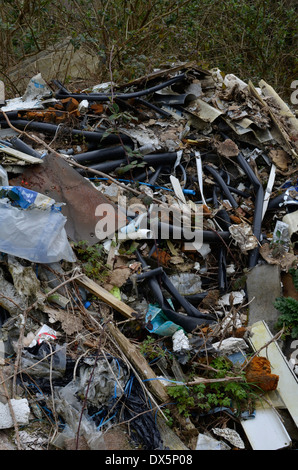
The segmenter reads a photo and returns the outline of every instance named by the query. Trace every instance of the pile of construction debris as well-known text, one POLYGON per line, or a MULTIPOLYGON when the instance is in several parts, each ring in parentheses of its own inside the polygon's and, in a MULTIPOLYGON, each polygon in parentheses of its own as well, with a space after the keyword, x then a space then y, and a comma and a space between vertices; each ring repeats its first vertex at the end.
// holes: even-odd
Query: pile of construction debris
POLYGON ((296 396, 298 389, 295 356, 298 310, 297 272, 298 190, 296 163, 298 155, 298 121, 290 108, 263 79, 256 87, 231 74, 225 75, 219 70, 204 70, 194 64, 180 64, 122 85, 111 82, 96 85, 91 89, 71 91, 57 80, 46 83, 40 73, 31 79, 23 96, 2 101, 0 111, 0 221, 0 320, 1 374, 0 428, 15 449, 168 450, 269 450, 297 448, 298 410, 296 396), (124 440, 112 435, 124 429, 124 440))

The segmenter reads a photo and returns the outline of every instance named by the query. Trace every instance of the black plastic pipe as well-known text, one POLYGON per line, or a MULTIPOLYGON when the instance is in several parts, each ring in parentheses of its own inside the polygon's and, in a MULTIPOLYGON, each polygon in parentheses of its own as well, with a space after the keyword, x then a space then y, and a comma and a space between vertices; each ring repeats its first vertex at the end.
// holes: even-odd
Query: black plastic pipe
POLYGON ((67 97, 72 97, 79 101, 81 100, 96 101, 102 102, 111 100, 111 98, 118 99, 126 100, 136 98, 154 93, 155 92, 172 85, 173 84, 183 80, 186 78, 186 74, 181 74, 167 81, 160 84, 147 89, 135 92, 127 93, 110 93, 106 94, 102 93, 70 93, 57 81, 53 82, 61 89, 55 95, 57 99, 61 99, 67 97))
POLYGON ((228 232, 229 228, 231 225, 231 220, 226 210, 222 209, 220 209, 216 214, 214 218, 222 230, 228 232))
POLYGON ((176 226, 171 225, 164 222, 158 222, 157 225, 158 233, 156 238, 160 238, 160 233, 168 234, 171 239, 181 240, 182 241, 193 242, 196 240, 201 240, 205 243, 213 243, 228 242, 230 238, 230 233, 226 231, 219 232, 213 231, 205 231, 193 230, 193 231, 176 226))
POLYGON ((244 198, 249 198, 250 196, 251 195, 247 193, 237 189, 238 188, 235 188, 229 185, 227 185, 228 188, 231 193, 234 193, 244 198))
POLYGON ((157 170, 150 176, 148 183, 149 181, 149 184, 154 185, 155 185, 156 182, 161 172, 163 167, 161 166, 159 166, 159 167, 155 169, 157 170))
MULTIPOLYGON (((120 134, 120 136, 116 134, 110 134, 106 135, 105 131, 88 131, 84 130, 67 128, 66 132, 79 136, 83 137, 86 141, 99 143, 102 145, 106 144, 107 145, 118 144, 122 142, 125 144, 133 145, 132 139, 128 136, 124 134, 120 134)), ((11 124, 17 128, 23 129, 34 130, 44 132, 53 135, 58 131, 60 126, 54 124, 32 121, 17 119, 19 120, 10 120, 11 124)), ((2 123, 1 121, 1 127, 9 127, 6 122, 2 123)))
MULTIPOLYGON (((135 182, 145 182, 148 176, 150 178, 153 174, 154 176, 154 171, 148 169, 146 172, 143 172, 137 175, 134 175, 134 178, 133 178, 135 182)), ((152 183, 147 182, 150 184, 152 183)))
POLYGON ((155 94, 153 98, 153 102, 159 103, 163 105, 174 106, 178 106, 185 105, 186 102, 191 100, 189 99, 194 95, 188 94, 180 94, 176 95, 172 94, 167 95, 163 94, 155 94))
POLYGON ((290 195, 286 194, 286 189, 283 193, 270 200, 267 209, 268 211, 273 210, 279 209, 283 206, 293 206, 298 205, 298 200, 294 199, 290 195))
MULTIPOLYGON (((156 277, 148 277, 148 284, 150 288, 155 299, 166 316, 169 320, 176 324, 180 326, 187 332, 191 332, 200 326, 214 324, 216 320, 212 319, 198 318, 187 315, 180 314, 174 311, 168 301, 164 297, 159 283, 156 277)), ((143 258, 137 250, 137 253, 138 258, 141 263, 143 268, 146 269, 149 267, 143 258)))
MULTIPOLYGON (((119 160, 113 160, 92 165, 85 165, 92 170, 95 170, 100 171, 106 173, 112 172, 117 168, 126 163, 127 163, 127 160, 123 159, 119 160)), ((88 169, 78 169, 77 171, 80 173, 88 173, 88 169)))
POLYGON ((26 154, 30 155, 34 157, 39 158, 42 156, 30 146, 17 137, 14 137, 11 141, 13 148, 26 154))
POLYGON ((164 288, 169 292, 185 311, 189 315, 198 318, 204 318, 214 320, 214 317, 210 315, 201 313, 198 309, 193 306, 185 297, 180 294, 167 275, 164 271, 162 267, 157 268, 144 272, 141 274, 136 276, 137 281, 141 281, 145 279, 147 280, 153 277, 159 276, 164 288))
POLYGON ((209 321, 214 321, 214 317, 208 314, 203 313, 201 312, 190 303, 189 303, 185 297, 181 295, 172 283, 165 272, 163 272, 161 278, 164 287, 176 300, 184 309, 187 314, 188 315, 197 318, 203 318, 211 320, 209 321))
POLYGON ((138 281, 142 281, 162 274, 163 273, 163 269, 162 267, 158 267, 158 268, 147 270, 149 271, 144 271, 143 273, 136 275, 136 280, 138 281))
POLYGON ((116 158, 125 158, 126 154, 126 150, 120 144, 119 146, 101 149, 98 149, 78 154, 72 155, 74 160, 79 163, 85 164, 91 161, 93 164, 116 158))
POLYGON ((220 246, 219 250, 218 263, 218 285, 219 291, 221 295, 227 292, 227 283, 226 262, 226 249, 224 246, 220 246))
MULTIPOLYGON (((261 183, 242 154, 239 152, 237 159, 239 164, 248 177, 254 188, 256 192, 255 201, 254 213, 253 226, 253 233, 259 242, 261 235, 262 215, 264 199, 264 191, 261 183)), ((257 263, 259 255, 259 247, 254 248, 256 249, 250 250, 249 261, 249 267, 254 267, 257 263)))
MULTIPOLYGON (((18 111, 9 111, 4 113, 6 114, 6 115, 9 120, 13 120, 18 119, 18 111)), ((2 122, 7 123, 6 119, 3 113, 0 108, 0 118, 1 126, 3 125, 2 122)))
MULTIPOLYGON (((152 166, 156 165, 160 166, 161 162, 167 161, 167 164, 176 162, 177 154, 175 153, 155 154, 147 155, 143 156, 142 162, 143 161, 152 166)), ((107 173, 107 172, 112 171, 124 164, 127 164, 127 159, 118 160, 110 161, 100 163, 93 165, 88 165, 88 168, 107 173)))
POLYGON ((218 172, 213 168, 207 165, 205 165, 203 170, 207 170, 214 178, 220 187, 231 204, 233 208, 238 208, 238 204, 232 195, 227 185, 224 180, 218 172))
POLYGON ((201 301, 205 299, 205 298, 208 294, 208 292, 203 292, 201 293, 188 295, 184 295, 184 296, 188 301, 189 302, 193 304, 197 304, 201 302, 201 301))
POLYGON ((162 116, 167 118, 171 117, 171 114, 149 102, 141 98, 137 98, 136 97, 135 102, 147 107, 153 110, 162 116))

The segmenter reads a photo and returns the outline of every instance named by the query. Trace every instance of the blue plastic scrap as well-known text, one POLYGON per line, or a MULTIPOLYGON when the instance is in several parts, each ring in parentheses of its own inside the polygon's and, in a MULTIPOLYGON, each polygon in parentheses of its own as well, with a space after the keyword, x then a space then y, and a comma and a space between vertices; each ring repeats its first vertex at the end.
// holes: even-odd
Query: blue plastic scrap
POLYGON ((158 306, 150 304, 148 310, 146 314, 146 329, 152 333, 157 334, 163 336, 171 336, 179 329, 182 327, 178 325, 169 320, 163 312, 158 306))
POLYGON ((0 198, 8 198, 13 206, 17 206, 23 209, 29 209, 27 208, 37 207, 41 209, 50 209, 54 211, 61 211, 61 203, 57 203, 52 199, 44 195, 32 190, 30 190, 21 186, 2 186, 0 189, 0 198))

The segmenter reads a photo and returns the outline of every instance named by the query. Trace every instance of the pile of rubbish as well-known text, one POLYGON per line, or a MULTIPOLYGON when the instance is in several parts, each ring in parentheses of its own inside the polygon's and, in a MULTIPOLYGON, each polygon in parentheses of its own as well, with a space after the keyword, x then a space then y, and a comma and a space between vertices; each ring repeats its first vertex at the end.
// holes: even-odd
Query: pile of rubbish
POLYGON ((56 79, 47 84, 39 73, 31 79, 23 96, 10 99, 1 96, 0 121, 0 331, 1 433, 12 432, 15 449, 69 449, 113 450, 113 433, 124 430, 125 444, 118 444, 118 449, 169 450, 272 450, 297 448, 298 384, 296 357, 298 309, 297 253, 298 227, 298 121, 293 111, 263 79, 256 86, 217 69, 205 70, 192 63, 174 65, 120 86, 112 82, 97 84, 91 89, 71 91, 56 79))

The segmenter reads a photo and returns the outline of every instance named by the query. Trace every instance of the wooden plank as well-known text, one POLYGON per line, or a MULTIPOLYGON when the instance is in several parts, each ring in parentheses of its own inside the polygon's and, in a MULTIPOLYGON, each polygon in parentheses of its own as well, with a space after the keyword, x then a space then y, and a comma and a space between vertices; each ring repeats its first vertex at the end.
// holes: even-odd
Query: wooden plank
POLYGON ((171 451, 176 451, 174 450, 182 451, 189 450, 189 449, 181 440, 178 436, 169 426, 166 422, 161 416, 157 415, 157 418, 156 418, 159 431, 160 431, 162 441, 165 449, 167 448, 171 451))
MULTIPOLYGON (((125 337, 119 329, 110 321, 107 326, 109 332, 118 345, 121 350, 134 367, 142 379, 146 381, 146 384, 153 394, 157 398, 162 402, 166 402, 169 398, 164 386, 157 378, 156 374, 149 365, 147 361, 137 348, 135 344, 131 343, 129 339, 125 337)), ((128 318, 133 318, 138 314, 123 302, 119 300, 95 282, 86 276, 83 276, 76 279, 76 282, 83 286, 90 292, 128 318)))
POLYGON ((123 302, 117 299, 117 298, 94 281, 90 279, 86 276, 82 276, 75 281, 80 284, 84 287, 90 292, 122 314, 128 318, 134 318, 137 316, 137 312, 123 302))
POLYGON ((117 327, 110 321, 107 326, 109 332, 113 338, 117 343, 123 353, 131 363, 139 374, 141 378, 145 381, 145 384, 152 393, 159 401, 163 403, 168 401, 169 397, 163 384, 158 379, 156 375, 144 357, 133 343, 131 343, 129 339, 125 337, 117 327))

